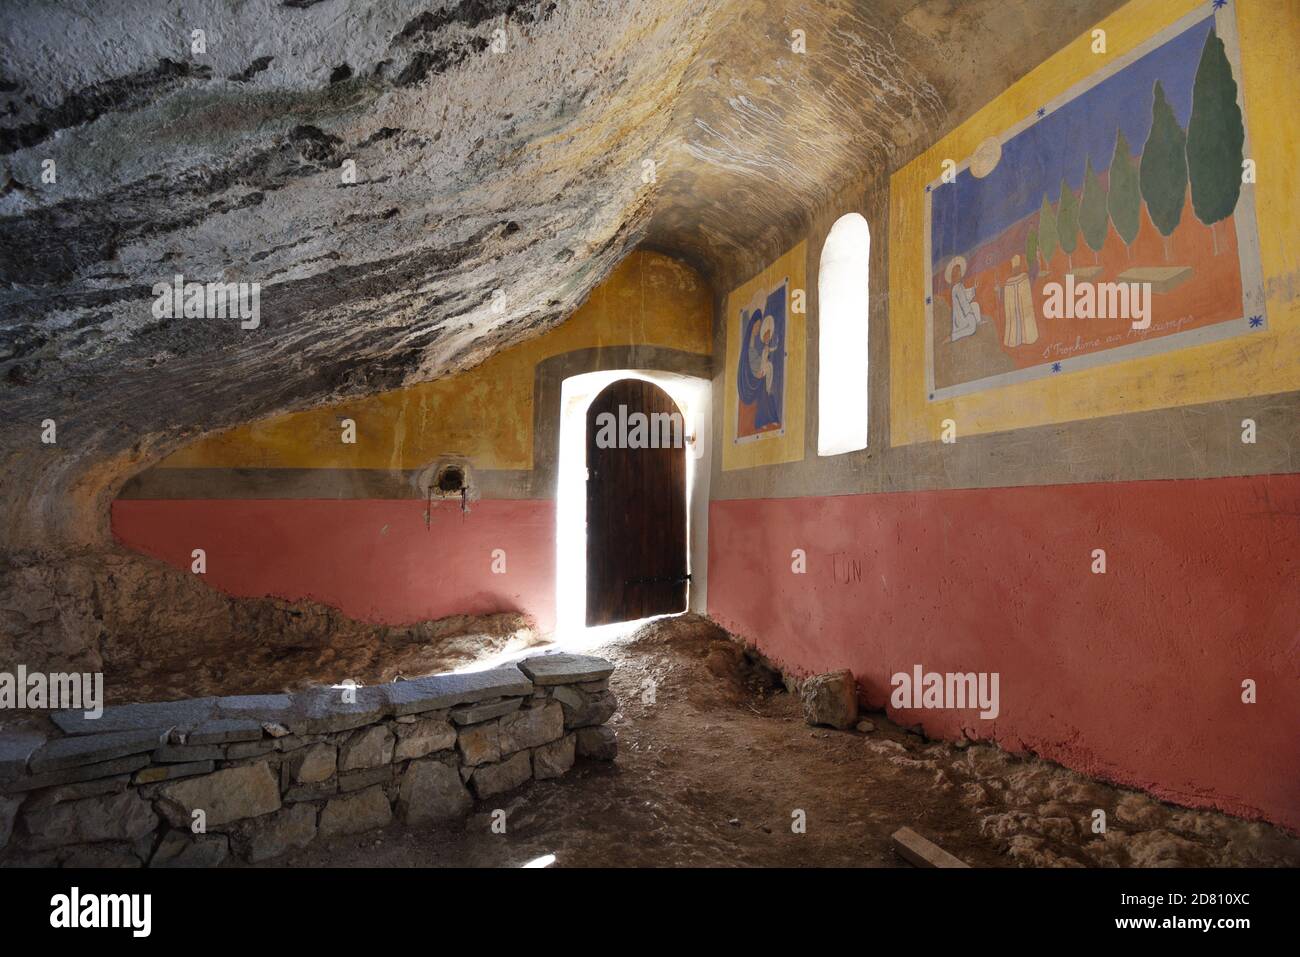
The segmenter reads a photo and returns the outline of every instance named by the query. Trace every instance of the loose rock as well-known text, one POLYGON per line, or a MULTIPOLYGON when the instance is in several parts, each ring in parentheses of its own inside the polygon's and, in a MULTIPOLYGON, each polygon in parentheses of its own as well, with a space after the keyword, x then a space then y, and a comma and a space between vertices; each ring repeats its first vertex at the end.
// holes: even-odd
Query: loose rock
POLYGON ((858 719, 858 707, 856 681, 851 671, 845 670, 812 676, 803 682, 800 693, 805 720, 811 725, 822 725, 842 729, 852 727, 858 719))

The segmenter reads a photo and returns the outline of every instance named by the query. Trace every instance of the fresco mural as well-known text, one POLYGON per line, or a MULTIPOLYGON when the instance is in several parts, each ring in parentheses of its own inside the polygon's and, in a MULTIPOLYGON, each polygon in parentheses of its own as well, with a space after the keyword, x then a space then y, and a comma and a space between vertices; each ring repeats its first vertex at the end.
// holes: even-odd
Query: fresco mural
POLYGON ((1245 135, 1235 31, 1218 29, 1214 4, 1207 3, 975 150, 968 162, 926 184, 927 394, 935 400, 1261 330, 1266 322, 1252 190, 1243 189, 1245 135))
POLYGON ((743 469, 801 460, 804 455, 804 436, 806 377, 805 307, 807 244, 803 240, 728 293, 719 320, 725 340, 724 382, 721 394, 722 470, 743 469))
POLYGON ((757 295, 752 303, 739 311, 739 339, 741 346, 736 372, 737 408, 736 442, 744 442, 782 431, 784 426, 786 342, 786 321, 789 281, 785 279, 764 295, 757 295))

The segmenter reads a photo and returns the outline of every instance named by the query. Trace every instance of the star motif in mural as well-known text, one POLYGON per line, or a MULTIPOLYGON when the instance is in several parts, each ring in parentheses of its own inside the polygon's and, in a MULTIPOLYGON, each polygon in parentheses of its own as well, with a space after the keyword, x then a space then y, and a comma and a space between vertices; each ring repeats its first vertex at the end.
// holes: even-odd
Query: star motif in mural
POLYGON ((1258 328, 1263 326, 1263 317, 1260 315, 1254 315, 1249 318, 1249 326, 1252 328, 1258 328))
POLYGON ((1062 367, 1060 362, 1054 362, 1051 367, 1051 373, 1058 373, 1062 371, 1062 367))
POLYGON ((932 187, 929 183, 925 186, 925 190, 927 193, 932 191, 932 187))
POLYGON ((1217 10, 1221 9, 1227 5, 1227 0, 1213 0, 1213 9, 1217 10))
POLYGON ((1040 118, 1045 117, 1045 108, 1039 108, 1036 115, 1040 118))
POLYGON ((929 305, 932 303, 932 297, 928 296, 927 296, 925 300, 926 304, 929 305))

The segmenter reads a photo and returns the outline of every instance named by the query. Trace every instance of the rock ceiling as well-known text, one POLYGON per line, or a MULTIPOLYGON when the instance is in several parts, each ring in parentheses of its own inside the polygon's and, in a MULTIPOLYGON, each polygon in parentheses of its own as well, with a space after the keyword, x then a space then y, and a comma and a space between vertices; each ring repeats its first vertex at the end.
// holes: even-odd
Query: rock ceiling
POLYGON ((184 0, 9 0, 0 10, 0 449, 5 481, 0 536, 16 552, 104 544, 108 499, 132 472, 202 432, 271 414, 446 374, 563 320, 626 252, 641 241, 685 257, 712 277, 743 274, 798 236, 810 206, 862 176, 890 170, 1111 10, 1120 0, 554 0, 246 0, 184 0), (155 316, 153 286, 177 275, 193 282, 260 283, 260 323, 155 316), (57 444, 39 442, 45 419, 56 421, 57 444), (807 53, 790 50, 794 30, 803 30, 807 53))

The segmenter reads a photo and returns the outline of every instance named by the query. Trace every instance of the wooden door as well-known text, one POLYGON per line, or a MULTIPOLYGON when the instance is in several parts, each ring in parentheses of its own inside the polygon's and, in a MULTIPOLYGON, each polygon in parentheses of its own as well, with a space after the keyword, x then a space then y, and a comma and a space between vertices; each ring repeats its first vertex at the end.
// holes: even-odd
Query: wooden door
POLYGON ((685 611, 687 589, 686 469, 685 422, 671 398, 654 384, 637 378, 614 381, 593 400, 587 414, 587 589, 586 622, 590 626, 685 611))

